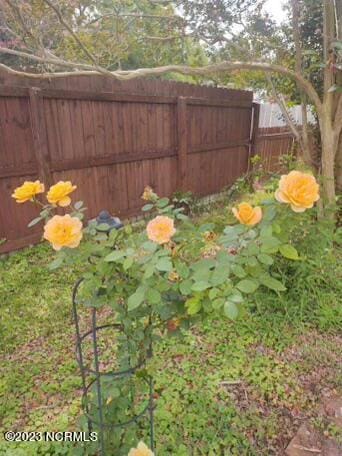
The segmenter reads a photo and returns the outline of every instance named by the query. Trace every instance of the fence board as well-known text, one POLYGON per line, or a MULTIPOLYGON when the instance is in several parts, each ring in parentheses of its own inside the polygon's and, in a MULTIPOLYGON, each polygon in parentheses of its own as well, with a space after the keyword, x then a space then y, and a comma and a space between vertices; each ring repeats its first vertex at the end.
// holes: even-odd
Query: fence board
POLYGON ((253 143, 254 143, 254 152, 261 157, 263 165, 265 171, 272 172, 276 172, 281 171, 280 157, 285 154, 289 153, 294 150, 295 142, 294 137, 287 127, 270 127, 266 128, 259 128, 253 143))

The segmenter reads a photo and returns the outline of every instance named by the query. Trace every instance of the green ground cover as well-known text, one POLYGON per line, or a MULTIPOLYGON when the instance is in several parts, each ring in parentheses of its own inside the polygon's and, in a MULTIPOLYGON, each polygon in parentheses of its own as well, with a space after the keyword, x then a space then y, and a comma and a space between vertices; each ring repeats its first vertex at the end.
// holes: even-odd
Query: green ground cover
MULTIPOLYGON (((341 380, 340 374, 342 313, 341 308, 342 285, 338 278, 341 272, 337 248, 325 243, 323 231, 318 228, 298 240, 307 256, 305 261, 291 262, 279 259, 274 266, 289 290, 279 295, 270 291, 258 290, 243 315, 236 321, 209 321, 198 326, 179 339, 171 338, 160 343, 155 348, 156 372, 156 438, 159 456, 216 455, 280 455, 304 418, 329 433, 336 434, 338 430, 326 424, 319 414, 322 391, 340 392, 341 380)), ((82 271, 59 270, 53 273, 45 268, 53 256, 49 245, 40 245, 14 254, 0 260, 0 455, 48 455, 77 454, 77 449, 65 444, 28 443, 24 444, 4 443, 1 432, 9 430, 76 430, 80 412, 80 377, 74 354, 74 334, 70 297, 73 284, 82 271)), ((225 221, 228 211, 224 206, 201 216, 201 220, 225 221)), ((80 454, 87 454, 79 448, 80 454)))

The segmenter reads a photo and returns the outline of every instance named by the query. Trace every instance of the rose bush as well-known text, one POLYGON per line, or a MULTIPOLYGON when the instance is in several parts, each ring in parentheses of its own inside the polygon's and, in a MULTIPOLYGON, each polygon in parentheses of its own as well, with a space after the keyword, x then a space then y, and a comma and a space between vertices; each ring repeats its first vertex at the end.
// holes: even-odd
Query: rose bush
MULTIPOLYGON (((293 171, 286 176, 282 176, 275 197, 268 198, 255 207, 244 201, 231 211, 239 223, 232 225, 227 224, 222 231, 212 223, 206 223, 199 226, 183 214, 183 207, 175 208, 168 198, 159 198, 152 188, 146 187, 142 197, 148 203, 141 209, 151 217, 144 230, 134 230, 130 224, 117 231, 113 230, 107 235, 108 225, 98 225, 93 221, 83 228, 82 221, 85 209, 82 202, 76 202, 70 209, 70 213, 63 216, 54 214, 57 204, 64 206, 71 203, 69 195, 75 188, 70 182, 57 184, 50 189, 47 197, 49 204, 43 205, 40 216, 32 221, 31 225, 45 220, 44 236, 57 252, 55 261, 50 265, 52 269, 77 262, 87 265, 82 287, 82 300, 85 306, 99 308, 105 306, 111 308, 126 337, 118 342, 118 368, 122 370, 144 360, 153 340, 166 335, 175 335, 195 321, 213 317, 235 319, 242 313, 243 303, 252 299, 258 287, 265 287, 273 292, 279 293, 287 289, 272 268, 278 254, 293 261, 302 259, 292 243, 291 235, 293 227, 305 221, 303 212, 312 207, 319 197, 317 183, 312 175, 293 171), (82 248, 77 248, 82 240, 82 248)), ((115 421, 126 420, 131 404, 127 384, 118 382, 116 389, 103 387, 106 417, 115 416, 115 421)), ((152 454, 141 442, 135 450, 130 444, 138 439, 135 434, 127 440, 127 445, 123 445, 125 431, 119 430, 110 446, 118 451, 127 451, 132 448, 130 454, 152 454)), ((26 199, 38 203, 37 196, 43 189, 42 184, 25 182, 25 192, 21 187, 14 192, 13 196, 19 203, 26 199)), ((142 369, 139 375, 140 380, 148 375, 148 369, 142 369)))

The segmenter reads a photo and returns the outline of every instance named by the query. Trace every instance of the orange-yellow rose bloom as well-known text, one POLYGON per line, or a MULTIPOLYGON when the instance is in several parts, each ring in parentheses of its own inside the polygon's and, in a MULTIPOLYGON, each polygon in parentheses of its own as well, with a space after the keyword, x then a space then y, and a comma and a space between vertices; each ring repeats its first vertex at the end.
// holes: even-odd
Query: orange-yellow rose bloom
POLYGON ((144 191, 141 198, 146 201, 150 201, 154 199, 157 195, 155 194, 153 190, 150 186, 146 186, 144 189, 144 191))
POLYGON ((71 199, 68 195, 74 191, 77 187, 69 181, 61 181, 50 187, 50 188, 47 194, 47 199, 50 204, 57 205, 64 207, 70 205, 71 199))
POLYGON ((175 234, 176 230, 174 227, 174 221, 170 218, 166 216, 157 216, 147 224, 147 229, 146 227, 147 234, 149 239, 156 243, 161 244, 168 243, 173 235, 175 234))
POLYGON ((42 193, 45 191, 43 182, 42 184, 38 179, 34 182, 30 181, 26 181, 19 187, 15 189, 13 195, 12 193, 12 197, 15 199, 17 203, 23 203, 27 201, 32 200, 37 194, 42 193))
POLYGON ((251 226, 255 225, 261 221, 262 217, 262 211, 260 207, 254 207, 254 208, 249 204, 245 202, 244 202, 240 204, 239 203, 238 208, 232 208, 232 211, 234 215, 239 221, 242 224, 251 226))
POLYGON ((142 441, 138 444, 137 448, 133 448, 129 451, 128 456, 154 456, 154 454, 142 441))
POLYGON ((63 216, 56 215, 49 220, 46 224, 44 228, 44 238, 49 241, 52 245, 53 249, 58 251, 63 247, 74 248, 78 247, 82 238, 82 223, 77 217, 72 217, 68 214, 63 216))
POLYGON ((316 181, 315 177, 310 174, 297 171, 292 171, 287 175, 281 176, 278 189, 274 195, 278 202, 290 204, 293 211, 298 212, 304 212, 305 210, 313 207, 314 202, 318 201, 319 197, 319 186, 316 181))

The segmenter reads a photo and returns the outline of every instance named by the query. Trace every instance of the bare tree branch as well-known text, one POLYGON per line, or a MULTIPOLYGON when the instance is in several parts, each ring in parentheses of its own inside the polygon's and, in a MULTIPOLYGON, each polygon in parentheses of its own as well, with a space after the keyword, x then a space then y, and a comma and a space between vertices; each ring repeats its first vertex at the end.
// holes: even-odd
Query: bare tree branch
MULTIPOLYGON (((13 15, 17 17, 24 33, 32 39, 36 44, 38 48, 41 48, 41 43, 39 39, 35 36, 33 34, 28 28, 22 15, 20 9, 15 3, 10 0, 4 0, 7 4, 11 10, 13 15)), ((23 42, 26 44, 25 34, 24 36, 22 38, 23 42)))
MULTIPOLYGON (((200 76, 204 76, 215 73, 219 73, 240 70, 252 70, 261 71, 267 73, 279 73, 294 79, 301 86, 315 106, 319 116, 322 112, 322 104, 318 94, 310 82, 301 75, 292 70, 279 65, 260 62, 242 62, 238 61, 232 62, 228 61, 201 67, 192 67, 185 65, 172 65, 150 68, 142 68, 134 70, 119 70, 111 72, 106 70, 101 72, 97 67, 93 67, 89 65, 67 62, 62 60, 48 59, 31 55, 32 54, 21 53, 26 57, 35 60, 39 59, 52 64, 77 68, 86 68, 90 70, 81 74, 103 74, 121 80, 128 80, 142 77, 163 75, 169 73, 177 73, 185 75, 200 76)), ((44 78, 60 77, 60 73, 47 73, 39 75, 44 78)), ((0 52, 5 53, 13 53, 13 50, 5 48, 0 48, 0 52)), ((80 74, 80 72, 68 73, 72 75, 80 74)), ((33 77, 40 77, 34 73, 33 77)), ((19 70, 16 74, 20 74, 19 70)))
POLYGON ((61 59, 54 55, 49 51, 45 50, 45 53, 51 55, 51 58, 38 56, 28 53, 7 48, 0 47, 0 54, 7 54, 14 55, 44 64, 52 64, 57 66, 61 66, 79 69, 89 70, 90 71, 94 70, 94 66, 86 64, 72 62, 61 59))
POLYGON ((97 71, 104 74, 110 75, 110 72, 108 71, 104 68, 98 65, 96 59, 90 52, 75 33, 74 32, 72 28, 64 19, 61 12, 58 7, 53 4, 50 0, 44 0, 44 1, 56 14, 62 26, 68 31, 85 54, 93 63, 97 71))
POLYGON ((278 95, 272 79, 268 73, 266 76, 267 80, 270 85, 272 93, 281 111, 284 118, 292 133, 302 148, 303 145, 301 136, 286 107, 286 105, 282 97, 278 95))
MULTIPOLYGON (((299 2, 296 0, 292 0, 292 17, 293 35, 295 47, 295 71, 298 73, 303 74, 302 67, 302 50, 300 38, 299 16, 300 16, 299 6, 299 2)), ((305 96, 301 87, 297 81, 297 87, 299 91, 301 101, 302 123, 302 138, 301 146, 303 153, 304 159, 308 164, 312 164, 312 160, 310 146, 309 136, 308 132, 307 109, 307 104, 305 100, 305 96)))
POLYGON ((130 17, 128 18, 139 19, 152 19, 161 20, 174 21, 185 22, 185 21, 182 17, 178 16, 162 15, 144 14, 130 13, 132 14, 111 13, 107 13, 109 14, 102 15, 92 20, 85 25, 88 26, 100 21, 109 17, 123 18, 130 17))

